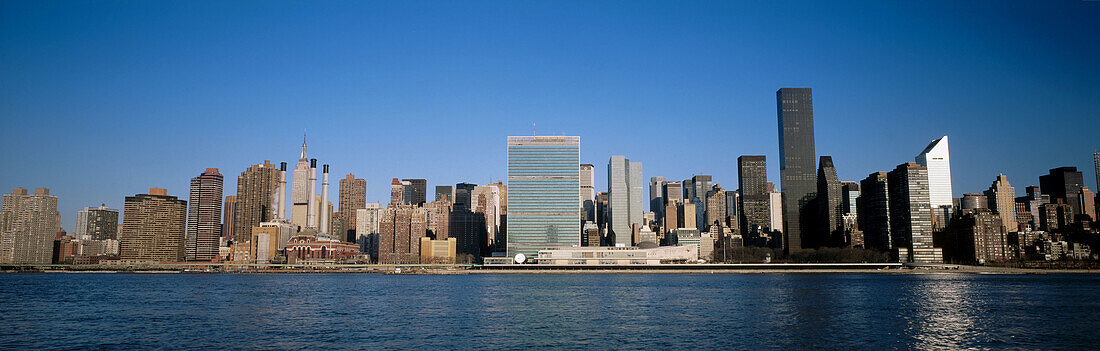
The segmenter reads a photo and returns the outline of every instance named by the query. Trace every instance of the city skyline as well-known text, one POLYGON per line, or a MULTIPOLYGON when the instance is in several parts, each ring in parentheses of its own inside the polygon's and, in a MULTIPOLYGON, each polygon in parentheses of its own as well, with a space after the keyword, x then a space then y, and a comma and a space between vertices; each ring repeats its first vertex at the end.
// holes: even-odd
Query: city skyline
MULTIPOLYGON (((6 62, 0 74, 9 84, 0 87, 5 148, 0 161, 22 171, 0 175, 2 187, 48 188, 58 197, 63 229, 73 231, 78 210, 103 204, 122 210, 124 197, 158 186, 186 199, 189 178, 209 167, 225 173, 225 194, 237 188, 235 176, 252 164, 288 162, 292 171, 302 128, 309 129, 309 156, 331 166, 335 176, 351 173, 367 180, 368 202, 385 202, 389 178, 427 179, 428 185, 485 184, 505 179, 505 135, 578 135, 586 142, 579 160, 602 169, 610 155, 628 155, 646 165, 644 176, 680 180, 706 173, 728 190, 737 182, 736 158, 741 155, 766 155, 768 180, 780 186, 773 92, 782 87, 813 87, 816 154, 834 156, 839 180, 856 181, 914 158, 928 142, 945 135, 951 136, 953 197, 984 190, 998 173, 1008 175, 1020 193, 1050 168, 1073 166, 1085 172, 1085 185, 1096 190, 1089 153, 1098 148, 1093 137, 1076 131, 1095 130, 1100 118, 1092 107, 1100 91, 1088 78, 1099 76, 1100 39, 1083 34, 1098 26, 1096 5, 1089 2, 978 4, 810 4, 793 13, 777 12, 784 4, 640 5, 631 13, 615 17, 599 4, 584 4, 585 15, 560 4, 543 4, 537 11, 520 4, 505 8, 475 4, 396 4, 382 9, 370 4, 340 11, 322 6, 299 11, 263 10, 248 23, 286 41, 275 41, 201 7, 180 10, 161 3, 137 9, 98 4, 64 10, 33 2, 5 4, 0 29, 17 39, 0 43, 6 62), (199 21, 229 36, 222 40, 182 30, 199 21), (448 11, 462 13, 410 33, 408 25, 448 11), (313 15, 333 18, 312 31, 294 31, 313 15), (158 38, 168 35, 196 48, 191 55, 158 38), (920 23, 922 15, 935 17, 941 29, 892 23, 920 23), (29 130, 45 130, 59 142, 44 144, 29 130), (997 25, 1025 14, 1035 20, 1020 26, 997 25), (983 12, 981 17, 937 16, 946 8, 956 13, 983 12), (544 29, 562 20, 578 24, 558 32, 544 29), (144 28, 127 41, 116 34, 136 26, 144 28), (411 37, 397 42, 378 37, 403 33, 411 37), (109 157, 90 157, 84 148, 106 152, 109 157), (349 38, 379 30, 382 34, 355 41, 349 38), (727 131, 728 138, 704 134, 709 130, 727 131), (858 33, 845 32, 844 22, 859 27, 858 33), (378 132, 416 128, 415 134, 378 132), (183 20, 164 20, 169 9, 183 20), (220 61, 206 52, 238 58, 220 61), (396 26, 387 31, 364 23, 396 26), (821 55, 794 55, 808 49, 821 55), (696 135, 669 140, 665 135, 696 135), (272 53, 259 58, 249 52, 272 53)), ((225 4, 225 14, 253 10, 242 4, 225 4)), ((605 177, 596 177, 596 191, 607 190, 605 177)))

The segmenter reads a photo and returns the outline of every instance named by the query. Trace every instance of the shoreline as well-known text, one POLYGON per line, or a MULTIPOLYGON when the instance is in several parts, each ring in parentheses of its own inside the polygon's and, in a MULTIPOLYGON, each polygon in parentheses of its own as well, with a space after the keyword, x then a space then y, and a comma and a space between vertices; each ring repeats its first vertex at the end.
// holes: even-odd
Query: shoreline
POLYGON ((426 266, 422 267, 370 266, 341 267, 337 266, 311 267, 255 267, 243 269, 197 269, 174 267, 162 267, 148 266, 113 269, 100 266, 87 269, 65 269, 70 267, 52 269, 45 267, 37 269, 3 269, 0 273, 12 274, 19 273, 45 273, 92 274, 97 273, 126 274, 226 274, 307 274, 330 273, 407 275, 456 275, 479 274, 846 274, 1051 274, 1079 274, 1100 273, 1100 270, 1079 269, 1025 268, 956 265, 876 268, 853 268, 807 267, 803 268, 781 267, 771 268, 756 266, 748 267, 684 267, 666 266, 641 268, 637 267, 455 267, 426 266))

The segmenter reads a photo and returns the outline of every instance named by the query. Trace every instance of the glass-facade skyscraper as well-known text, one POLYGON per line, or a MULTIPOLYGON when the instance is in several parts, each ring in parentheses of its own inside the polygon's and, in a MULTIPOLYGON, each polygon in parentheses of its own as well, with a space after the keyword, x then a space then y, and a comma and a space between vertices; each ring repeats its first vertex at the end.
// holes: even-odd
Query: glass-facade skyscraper
POLYGON ((507 140, 508 170, 508 199, 507 238, 506 253, 510 258, 521 253, 528 257, 536 257, 539 250, 554 247, 580 246, 580 209, 578 205, 580 185, 579 176, 579 158, 580 136, 509 136, 507 140))
POLYGON ((815 198, 817 185, 815 163, 816 159, 812 99, 811 88, 782 88, 776 92, 779 138, 781 189, 783 198, 784 248, 790 252, 803 249, 803 233, 801 220, 809 202, 815 198))

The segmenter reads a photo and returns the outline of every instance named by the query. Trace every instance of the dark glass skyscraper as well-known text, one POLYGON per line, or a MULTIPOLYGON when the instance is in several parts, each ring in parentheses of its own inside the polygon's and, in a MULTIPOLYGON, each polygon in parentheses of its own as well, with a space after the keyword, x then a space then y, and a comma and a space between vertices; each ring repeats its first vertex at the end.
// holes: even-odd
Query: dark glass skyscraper
POLYGON ((842 185, 838 178, 831 156, 820 156, 819 163, 817 184, 818 210, 819 220, 814 229, 819 234, 809 243, 815 247, 840 245, 844 243, 843 236, 843 196, 842 185))
POLYGON ((1059 200, 1071 206, 1074 215, 1084 214, 1084 209, 1080 198, 1081 190, 1083 183, 1083 174, 1078 171, 1076 167, 1059 167, 1061 168, 1050 169, 1049 174, 1040 176, 1040 190, 1042 194, 1049 195, 1051 203, 1057 203, 1059 200))
POLYGON ((781 188, 783 196, 784 246, 787 251, 796 251, 804 248, 802 234, 804 220, 808 217, 806 211, 807 205, 816 195, 816 176, 814 130, 811 88, 781 88, 776 92, 779 141, 781 188))
POLYGON ((748 235, 758 229, 770 229, 770 193, 767 182, 766 159, 764 155, 743 155, 738 158, 738 169, 739 177, 738 182, 740 194, 741 208, 740 212, 741 216, 740 221, 742 233, 748 235))

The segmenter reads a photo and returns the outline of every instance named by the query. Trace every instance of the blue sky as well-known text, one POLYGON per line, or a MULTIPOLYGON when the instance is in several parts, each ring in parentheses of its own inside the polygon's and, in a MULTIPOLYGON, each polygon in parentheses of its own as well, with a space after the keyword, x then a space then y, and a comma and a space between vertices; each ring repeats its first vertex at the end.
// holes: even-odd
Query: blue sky
MULTIPOLYGON (((430 185, 470 182, 481 184, 505 178, 505 136, 538 133, 582 136, 582 160, 604 170, 610 154, 621 154, 644 164, 645 175, 681 179, 708 173, 728 188, 736 188, 738 154, 767 154, 770 179, 779 182, 775 91, 782 86, 814 88, 817 154, 833 156, 841 179, 855 180, 910 160, 935 137, 951 135, 955 195, 984 190, 1002 172, 1020 192, 1053 166, 1078 166, 1094 190, 1091 152, 1100 148, 1100 34, 1100 1, 911 1, 821 2, 799 1, 488 1, 0 1, 0 165, 0 189, 46 187, 59 196, 64 228, 71 231, 78 209, 103 203, 121 209, 125 197, 157 186, 186 199, 189 179, 211 166, 226 174, 226 196, 236 192, 236 176, 250 164, 297 160, 303 127, 309 130, 310 155, 331 166, 335 180, 350 172, 369 180, 368 200, 386 202, 390 177, 427 178, 430 185)), ((597 174, 597 187, 605 190, 606 174, 597 174)))

